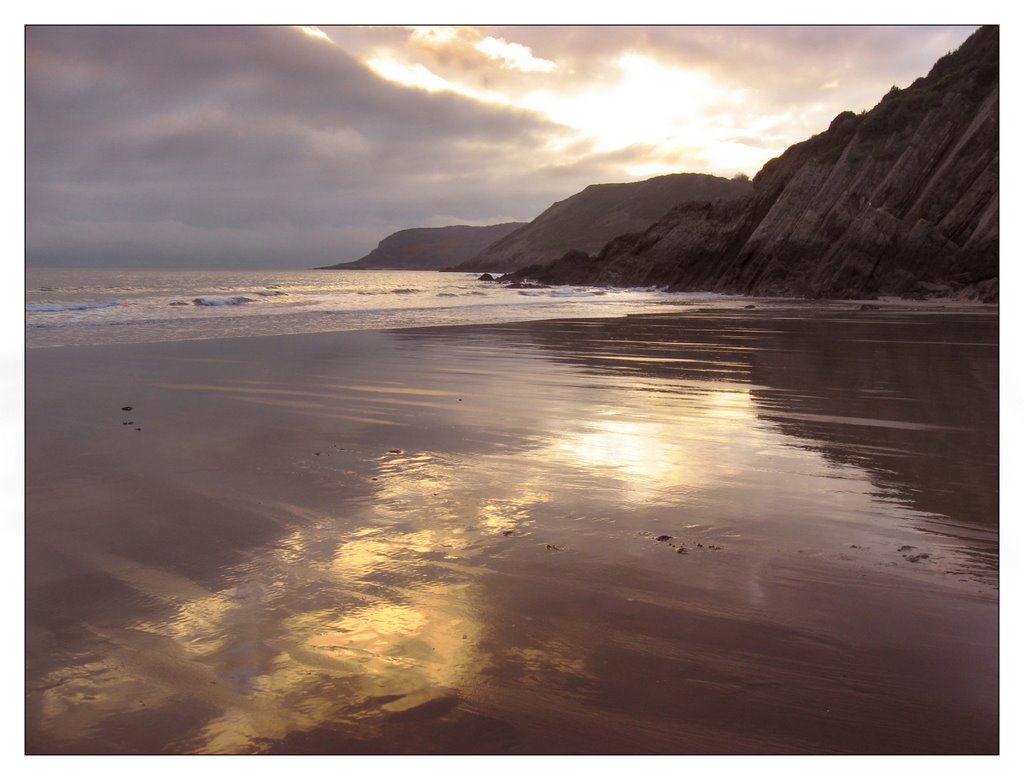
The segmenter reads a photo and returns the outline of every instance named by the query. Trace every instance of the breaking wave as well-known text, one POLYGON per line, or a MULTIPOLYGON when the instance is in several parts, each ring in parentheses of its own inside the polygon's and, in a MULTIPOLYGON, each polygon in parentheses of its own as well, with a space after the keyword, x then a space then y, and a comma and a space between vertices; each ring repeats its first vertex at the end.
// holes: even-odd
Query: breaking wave
POLYGON ((523 296, 532 297, 546 297, 565 298, 590 297, 606 295, 608 290, 580 290, 553 288, 549 289, 518 290, 518 294, 523 296))
POLYGON ((73 311, 104 308, 115 306, 118 304, 111 302, 101 302, 97 303, 72 303, 64 304, 48 303, 26 304, 26 312, 35 313, 50 312, 73 311))
POLYGON ((199 306, 211 306, 234 305, 238 305, 246 303, 253 302, 253 299, 242 296, 231 296, 227 297, 197 297, 192 300, 193 304, 199 306))

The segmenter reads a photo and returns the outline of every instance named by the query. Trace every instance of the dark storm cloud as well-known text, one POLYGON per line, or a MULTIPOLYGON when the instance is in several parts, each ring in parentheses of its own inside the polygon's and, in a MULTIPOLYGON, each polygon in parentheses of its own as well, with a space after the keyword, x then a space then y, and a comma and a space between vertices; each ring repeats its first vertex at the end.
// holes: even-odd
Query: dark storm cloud
POLYGON ((194 263, 242 262, 269 265, 301 265, 354 258, 376 244, 382 227, 408 227, 443 211, 470 220, 536 210, 537 193, 499 192, 501 175, 518 173, 520 150, 540 145, 560 128, 531 113, 487 106, 451 94, 429 94, 384 82, 338 47, 287 28, 29 28, 27 36, 27 202, 30 263, 173 263, 181 254, 194 263))

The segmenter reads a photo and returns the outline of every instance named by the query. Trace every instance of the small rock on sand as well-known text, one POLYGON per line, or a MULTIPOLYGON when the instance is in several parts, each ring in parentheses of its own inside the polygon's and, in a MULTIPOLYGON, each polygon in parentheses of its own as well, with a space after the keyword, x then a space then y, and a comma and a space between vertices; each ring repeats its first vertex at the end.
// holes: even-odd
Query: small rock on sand
POLYGON ((671 540, 673 537, 669 535, 661 535, 657 537, 656 536, 656 541, 663 542, 671 540))
POLYGON ((122 411, 132 411, 133 409, 133 407, 129 406, 124 406, 123 408, 122 406, 122 411))

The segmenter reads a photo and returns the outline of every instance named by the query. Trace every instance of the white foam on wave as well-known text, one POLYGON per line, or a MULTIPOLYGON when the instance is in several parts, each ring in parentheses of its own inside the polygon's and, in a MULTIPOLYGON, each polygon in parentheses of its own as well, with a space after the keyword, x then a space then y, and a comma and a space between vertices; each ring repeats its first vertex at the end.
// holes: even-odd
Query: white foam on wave
POLYGON ((253 299, 242 296, 231 296, 227 297, 197 297, 192 300, 193 304, 199 306, 211 306, 234 305, 238 305, 246 303, 253 302, 253 299))
POLYGON ((26 304, 26 312, 33 313, 72 311, 105 308, 111 307, 118 304, 111 302, 101 302, 97 303, 84 303, 64 304, 48 303, 26 304))
POLYGON ((398 288, 390 290, 357 290, 356 293, 360 295, 390 295, 394 294, 398 295, 409 294, 415 294, 421 292, 421 290, 413 288, 398 288))
POLYGON ((519 290, 517 294, 529 297, 581 298, 586 297, 602 296, 607 294, 607 290, 584 290, 572 289, 554 288, 550 289, 519 290))
POLYGON ((588 289, 584 290, 576 289, 556 289, 551 292, 552 297, 585 297, 602 296, 607 294, 609 290, 603 289, 588 289))

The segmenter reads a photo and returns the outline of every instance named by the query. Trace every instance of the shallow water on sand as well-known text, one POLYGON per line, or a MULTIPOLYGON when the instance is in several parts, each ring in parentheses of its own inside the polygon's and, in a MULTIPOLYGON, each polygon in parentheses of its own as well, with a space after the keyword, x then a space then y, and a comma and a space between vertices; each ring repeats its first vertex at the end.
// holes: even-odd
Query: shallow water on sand
POLYGON ((599 753, 972 753, 998 750, 998 643, 997 318, 993 313, 850 311, 802 308, 500 325, 30 351, 28 362, 28 752, 599 753))
POLYGON ((174 341, 423 326, 442 326, 576 317, 611 317, 703 302, 742 306, 738 299, 711 293, 667 293, 654 289, 565 286, 535 289, 517 289, 478 279, 478 274, 407 271, 312 270, 306 271, 86 269, 28 269, 26 283, 26 342, 29 348, 63 346, 174 341))

